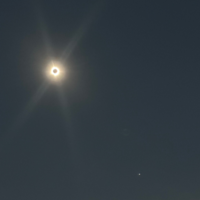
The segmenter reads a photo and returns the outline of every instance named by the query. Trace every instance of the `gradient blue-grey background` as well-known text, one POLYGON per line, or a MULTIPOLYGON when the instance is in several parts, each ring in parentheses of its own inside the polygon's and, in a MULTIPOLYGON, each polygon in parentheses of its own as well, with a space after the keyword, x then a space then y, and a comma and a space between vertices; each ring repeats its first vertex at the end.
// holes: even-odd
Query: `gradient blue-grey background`
POLYGON ((2 1, 0 7, 0 109, 0 135, 1 141, 0 164, 0 200, 141 200, 200 200, 200 122, 200 11, 200 3, 196 1, 138 1, 109 1, 101 2, 75 0, 71 1, 61 0, 26 1, 2 1), (67 46, 72 40, 76 41, 70 56, 63 55, 68 72, 68 76, 62 86, 51 84, 38 101, 34 108, 30 111, 26 121, 16 131, 14 136, 9 141, 3 142, 9 129, 13 125, 24 108, 44 81, 43 71, 45 62, 51 58, 58 59, 67 46), (63 97, 58 94, 61 88, 63 97))

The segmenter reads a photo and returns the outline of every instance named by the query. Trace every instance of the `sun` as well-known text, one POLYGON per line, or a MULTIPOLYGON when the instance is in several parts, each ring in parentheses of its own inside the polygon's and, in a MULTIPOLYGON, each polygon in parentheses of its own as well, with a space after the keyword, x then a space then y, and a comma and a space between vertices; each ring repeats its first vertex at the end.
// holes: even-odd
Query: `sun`
POLYGON ((66 66, 64 66, 61 62, 55 61, 50 61, 45 70, 45 72, 44 70, 46 76, 50 82, 55 83, 60 83, 66 80, 66 66))
POLYGON ((60 72, 59 68, 54 66, 53 68, 52 66, 51 73, 53 76, 57 76, 61 73, 60 72))

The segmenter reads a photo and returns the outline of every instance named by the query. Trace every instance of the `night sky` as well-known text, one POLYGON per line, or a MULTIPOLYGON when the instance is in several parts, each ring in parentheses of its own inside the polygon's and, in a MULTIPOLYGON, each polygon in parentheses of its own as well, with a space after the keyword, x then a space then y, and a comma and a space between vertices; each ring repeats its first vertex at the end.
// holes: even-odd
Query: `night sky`
POLYGON ((1 86, 0 111, 0 200, 200 200, 200 77, 200 3, 196 1, 155 1, 140 0, 111 1, 73 0, 9 1, 1 1, 0 10, 0 62, 1 66, 0 79, 1 86), (51 60, 62 62, 66 72, 64 79, 58 83, 50 80, 44 75, 44 71, 51 60))

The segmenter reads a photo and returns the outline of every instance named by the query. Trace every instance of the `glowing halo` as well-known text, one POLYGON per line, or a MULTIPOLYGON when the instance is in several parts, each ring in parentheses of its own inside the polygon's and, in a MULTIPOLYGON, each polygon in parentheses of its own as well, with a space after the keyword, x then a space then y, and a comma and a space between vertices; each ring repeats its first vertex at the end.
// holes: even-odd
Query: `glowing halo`
POLYGON ((45 70, 46 77, 47 77, 50 82, 55 83, 60 83, 64 81, 66 77, 66 69, 64 65, 63 67, 63 64, 59 62, 55 61, 50 61, 45 70))
POLYGON ((51 72, 52 75, 57 76, 58 76, 60 72, 59 68, 55 67, 52 67, 51 72))

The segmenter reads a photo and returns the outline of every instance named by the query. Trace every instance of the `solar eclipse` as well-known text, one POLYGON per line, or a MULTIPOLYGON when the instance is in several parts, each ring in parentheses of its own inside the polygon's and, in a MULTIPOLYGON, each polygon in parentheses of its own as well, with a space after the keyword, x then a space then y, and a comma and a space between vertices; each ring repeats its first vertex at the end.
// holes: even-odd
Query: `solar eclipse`
POLYGON ((45 72, 46 76, 50 82, 61 82, 65 80, 66 76, 66 70, 64 66, 59 62, 53 61, 54 62, 50 62, 47 66, 45 72))
POLYGON ((53 76, 58 76, 60 72, 59 68, 54 66, 53 68, 52 66, 51 73, 53 76))

